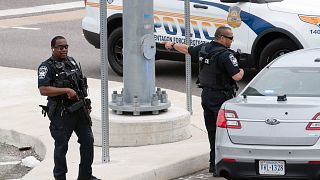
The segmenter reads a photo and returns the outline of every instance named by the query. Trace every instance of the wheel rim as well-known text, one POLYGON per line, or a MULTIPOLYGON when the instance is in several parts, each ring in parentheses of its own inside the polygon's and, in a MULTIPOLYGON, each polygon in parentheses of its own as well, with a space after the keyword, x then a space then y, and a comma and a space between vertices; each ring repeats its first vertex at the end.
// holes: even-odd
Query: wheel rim
POLYGON ((268 63, 275 59, 276 58, 287 53, 291 52, 293 50, 285 49, 281 49, 279 50, 274 53, 273 54, 273 55, 268 58, 267 61, 268 63))

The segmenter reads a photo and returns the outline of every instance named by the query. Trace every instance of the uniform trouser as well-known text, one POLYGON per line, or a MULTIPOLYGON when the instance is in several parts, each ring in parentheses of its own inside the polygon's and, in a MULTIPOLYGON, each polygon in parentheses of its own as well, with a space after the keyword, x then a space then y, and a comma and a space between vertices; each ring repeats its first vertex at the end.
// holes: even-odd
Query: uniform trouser
POLYGON ((226 91, 216 90, 209 88, 203 87, 202 93, 201 96, 201 102, 204 112, 205 125, 208 133, 208 137, 210 145, 210 157, 209 162, 214 164, 215 162, 215 145, 216 127, 216 123, 218 112, 222 104, 227 100, 227 96, 225 92, 226 91))
POLYGON ((58 107, 56 113, 49 117, 51 121, 50 125, 50 129, 51 135, 55 141, 54 156, 54 166, 53 173, 54 177, 57 177, 63 179, 65 178, 67 172, 67 168, 66 155, 68 148, 68 142, 74 130, 78 138, 78 142, 80 145, 80 156, 81 158, 79 166, 79 178, 87 178, 89 179, 92 175, 92 170, 91 166, 93 162, 93 144, 94 140, 92 131, 91 127, 86 121, 82 119, 80 115, 77 111, 73 113, 63 113, 61 117, 61 108, 58 107))

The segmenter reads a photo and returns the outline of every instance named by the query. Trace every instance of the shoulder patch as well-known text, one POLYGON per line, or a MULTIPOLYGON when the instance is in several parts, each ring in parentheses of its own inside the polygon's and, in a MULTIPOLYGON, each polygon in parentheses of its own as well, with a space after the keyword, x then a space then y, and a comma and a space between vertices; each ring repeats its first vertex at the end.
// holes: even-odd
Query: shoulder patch
POLYGON ((47 66, 43 66, 45 65, 41 66, 40 65, 38 72, 38 78, 40 79, 44 79, 45 78, 48 71, 48 70, 47 66))
POLYGON ((236 68, 238 65, 237 59, 235 58, 233 54, 230 54, 229 57, 229 59, 236 68))

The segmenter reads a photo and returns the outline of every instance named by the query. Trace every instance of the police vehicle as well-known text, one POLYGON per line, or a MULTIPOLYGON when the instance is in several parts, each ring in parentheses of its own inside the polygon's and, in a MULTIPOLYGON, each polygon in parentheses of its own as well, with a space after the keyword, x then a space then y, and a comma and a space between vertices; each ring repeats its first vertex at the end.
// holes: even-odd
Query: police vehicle
MULTIPOLYGON (((191 24, 191 45, 197 45, 201 43, 211 41, 214 36, 215 29, 220 26, 228 26, 232 28, 234 33, 234 40, 231 49, 236 50, 241 50, 242 54, 239 60, 240 67, 249 67, 261 69, 275 58, 283 54, 299 49, 317 46, 320 46, 320 12, 318 8, 320 5, 320 0, 295 1, 289 0, 190 0, 191 24)), ((184 0, 154 0, 154 37, 157 43, 157 48, 156 59, 184 60, 184 56, 176 51, 167 52, 159 42, 166 41, 171 41, 177 43, 184 43, 185 39, 184 0)), ((108 58, 110 66, 117 74, 122 75, 122 47, 123 43, 122 34, 122 11, 123 9, 122 0, 115 0, 110 4, 108 4, 108 58)), ((84 35, 88 42, 98 48, 100 47, 100 21, 99 0, 85 0, 87 15, 83 18, 82 25, 84 35)))

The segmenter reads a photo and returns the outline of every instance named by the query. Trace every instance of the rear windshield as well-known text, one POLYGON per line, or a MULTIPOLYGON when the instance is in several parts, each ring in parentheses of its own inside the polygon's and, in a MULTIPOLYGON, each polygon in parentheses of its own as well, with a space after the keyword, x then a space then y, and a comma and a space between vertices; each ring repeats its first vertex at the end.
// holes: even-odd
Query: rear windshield
POLYGON ((244 92, 243 94, 250 96, 273 96, 284 95, 298 97, 320 97, 320 68, 267 68, 256 78, 244 92))

